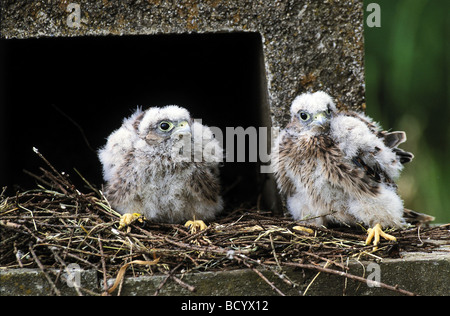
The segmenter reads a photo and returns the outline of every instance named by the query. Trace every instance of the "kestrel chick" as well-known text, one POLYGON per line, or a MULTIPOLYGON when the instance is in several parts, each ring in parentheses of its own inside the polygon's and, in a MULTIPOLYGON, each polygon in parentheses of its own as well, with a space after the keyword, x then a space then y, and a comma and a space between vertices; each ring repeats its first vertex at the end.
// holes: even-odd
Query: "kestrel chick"
POLYGON ((191 119, 189 112, 183 108, 172 105, 160 108, 154 106, 145 111, 138 109, 129 118, 125 118, 121 127, 110 135, 105 146, 99 150, 99 158, 103 166, 103 175, 106 182, 104 193, 113 208, 122 214, 141 213, 148 219, 160 222, 178 223, 193 219, 212 220, 223 208, 223 202, 220 195, 219 164, 223 156, 223 151, 209 128, 191 119))
MULTIPOLYGON (((381 228, 392 227, 401 227, 405 222, 403 216, 403 203, 397 192, 397 187, 394 181, 398 178, 404 164, 412 160, 414 155, 396 147, 406 140, 406 134, 402 132, 384 132, 379 125, 363 113, 348 111, 338 111, 331 97, 323 92, 301 94, 291 104, 291 121, 281 133, 277 141, 280 148, 272 153, 272 165, 280 191, 287 196, 287 208, 295 219, 311 219, 306 222, 317 226, 329 223, 362 224, 371 227, 369 234, 375 235, 375 243, 380 236, 390 239, 396 239, 384 233, 381 228)), ((367 239, 369 243, 373 236, 367 239)))

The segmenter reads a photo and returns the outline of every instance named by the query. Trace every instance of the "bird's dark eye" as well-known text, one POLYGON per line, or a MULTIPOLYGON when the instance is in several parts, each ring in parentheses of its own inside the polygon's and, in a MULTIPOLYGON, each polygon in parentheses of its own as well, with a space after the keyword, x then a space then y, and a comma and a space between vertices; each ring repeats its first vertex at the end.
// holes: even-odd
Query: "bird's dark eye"
POLYGON ((327 109, 325 112, 327 116, 331 115, 331 110, 332 109, 328 108, 327 109))
POLYGON ((304 112, 300 112, 299 115, 299 116, 302 121, 306 121, 310 119, 310 115, 308 113, 304 112))
POLYGON ((171 122, 165 121, 163 121, 159 123, 159 129, 164 132, 170 131, 173 127, 173 124, 171 122))

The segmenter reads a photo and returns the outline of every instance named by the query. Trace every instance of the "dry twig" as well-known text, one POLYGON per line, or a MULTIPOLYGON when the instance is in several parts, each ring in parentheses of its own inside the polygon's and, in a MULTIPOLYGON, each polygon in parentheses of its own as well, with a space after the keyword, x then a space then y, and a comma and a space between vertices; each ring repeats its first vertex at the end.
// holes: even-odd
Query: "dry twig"
MULTIPOLYGON (((400 251, 433 251, 435 244, 427 242, 428 238, 450 241, 448 226, 404 230, 393 232, 399 243, 385 243, 376 253, 372 253, 372 247, 364 245, 365 231, 345 228, 331 229, 313 227, 285 218, 274 217, 258 209, 238 209, 225 214, 205 230, 191 235, 183 225, 148 222, 132 224, 129 234, 118 230, 119 214, 112 209, 102 193, 79 174, 88 187, 88 193, 82 193, 71 183, 69 175, 60 173, 38 152, 50 171, 41 168, 42 176, 33 175, 41 184, 37 189, 18 193, 12 197, 6 197, 3 190, 0 196, 0 268, 37 267, 42 271, 56 294, 61 293, 46 271, 51 267, 63 271, 68 263, 77 263, 82 269, 96 269, 102 276, 105 290, 106 280, 112 276, 119 280, 126 274, 126 268, 133 264, 133 274, 149 273, 143 266, 150 264, 169 269, 168 277, 158 286, 155 295, 159 292, 169 278, 190 291, 196 290, 175 275, 175 271, 182 270, 186 273, 195 271, 250 268, 278 294, 285 295, 261 271, 269 271, 280 277, 288 284, 293 285, 282 272, 283 267, 294 267, 332 274, 366 283, 364 278, 350 274, 342 263, 351 258, 370 260, 374 257, 398 257, 400 251), (299 225, 312 229, 315 233, 302 232, 292 228, 299 225), (343 270, 339 271, 321 265, 327 262, 343 270)), ((383 288, 407 295, 414 294, 386 284, 379 284, 383 288)))

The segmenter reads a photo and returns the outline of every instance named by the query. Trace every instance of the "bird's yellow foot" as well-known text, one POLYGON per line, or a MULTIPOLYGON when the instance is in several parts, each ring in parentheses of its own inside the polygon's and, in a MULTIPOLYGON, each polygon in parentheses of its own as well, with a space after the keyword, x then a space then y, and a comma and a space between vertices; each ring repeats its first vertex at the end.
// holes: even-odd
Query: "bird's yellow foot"
POLYGON ((291 229, 297 230, 295 231, 305 232, 309 234, 313 234, 315 232, 312 229, 301 226, 295 226, 291 229))
POLYGON ((186 222, 184 226, 189 228, 191 234, 195 234, 198 231, 204 230, 208 227, 207 226, 202 220, 197 220, 193 219, 195 220, 190 220, 186 222))
POLYGON ((377 248, 380 238, 380 236, 387 240, 393 241, 397 241, 396 237, 390 235, 384 232, 380 224, 376 224, 373 228, 369 228, 367 232, 368 236, 365 242, 366 245, 369 245, 372 241, 373 238, 374 249, 375 250, 379 249, 377 248))
POLYGON ((119 224, 119 230, 129 226, 137 220, 140 222, 143 222, 144 216, 143 218, 142 214, 136 213, 126 213, 121 216, 119 224))

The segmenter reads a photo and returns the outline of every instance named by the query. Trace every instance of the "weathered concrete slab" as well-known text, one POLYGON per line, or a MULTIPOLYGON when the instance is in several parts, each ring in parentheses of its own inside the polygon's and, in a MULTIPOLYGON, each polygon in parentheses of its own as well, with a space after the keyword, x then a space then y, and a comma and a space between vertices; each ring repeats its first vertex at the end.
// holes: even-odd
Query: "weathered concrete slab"
MULTIPOLYGON (((416 253, 406 255, 404 259, 388 259, 379 264, 379 281, 374 277, 375 269, 367 269, 372 262, 353 262, 349 264, 350 269, 348 273, 366 278, 370 275, 369 280, 382 282, 388 285, 397 286, 401 289, 421 295, 450 295, 450 252, 436 254, 416 253)), ((192 292, 169 280, 159 293, 161 295, 175 295, 202 296, 213 295, 262 296, 277 295, 277 293, 252 270, 246 269, 233 271, 196 273, 179 277, 188 284, 195 287, 196 291, 192 292)), ((356 295, 360 296, 369 295, 399 295, 399 293, 386 289, 335 275, 331 275, 323 272, 315 279, 317 272, 309 270, 287 268, 283 270, 290 280, 298 286, 292 287, 271 272, 267 271, 262 271, 265 277, 271 281, 280 290, 287 295, 314 295, 356 295)), ((152 295, 165 276, 147 277, 128 278, 124 283, 121 295, 152 295)))
POLYGON ((265 0, 261 1, 225 1, 217 0, 203 1, 189 0, 168 2, 156 0, 150 1, 90 1, 84 0, 62 1, 48 1, 6 0, 1 2, 0 38, 8 39, 19 38, 100 36, 115 35, 144 35, 237 32, 257 32, 262 36, 267 89, 267 100, 274 125, 279 126, 286 122, 289 104, 296 95, 308 89, 327 90, 337 99, 339 104, 355 107, 360 107, 364 101, 364 82, 363 1, 319 1, 313 0, 291 1, 284 0, 280 1, 265 0))
MULTIPOLYGON (((419 295, 435 296, 444 295, 450 295, 450 257, 449 248, 441 253, 412 253, 404 254, 404 258, 400 259, 384 259, 379 265, 380 278, 379 281, 419 295)), ((346 280, 338 276, 327 275, 318 278, 311 287, 311 295, 356 295, 360 296, 371 295, 398 295, 400 294, 380 287, 372 286, 356 281, 350 280, 345 284, 346 280)), ((368 271, 370 262, 363 262, 362 264, 358 263, 352 264, 351 274, 367 277, 373 280, 374 269, 368 271)))
MULTIPOLYGON (((446 246, 432 253, 404 253, 402 259, 385 259, 380 263, 350 261, 348 273, 374 281, 378 281, 408 291, 421 295, 450 295, 450 247, 446 246)), ((159 295, 216 296, 263 296, 278 295, 275 291, 253 271, 248 269, 220 272, 200 272, 176 276, 186 283, 194 287, 196 291, 192 292, 169 279, 159 291, 159 295)), ((323 295, 399 295, 397 292, 340 276, 321 272, 317 277, 317 271, 289 268, 284 269, 285 274, 296 286, 291 286, 270 271, 261 271, 265 277, 286 295, 323 295)), ((50 295, 51 287, 41 272, 35 269, 0 270, 0 295, 50 295)), ((132 296, 139 295, 153 295, 162 282, 167 278, 164 274, 153 276, 129 277, 125 279, 120 294, 132 296)), ((81 275, 81 287, 100 294, 102 280, 98 279, 96 271, 83 271, 81 275)), ((76 295, 75 290, 62 282, 56 283, 62 295, 76 295)), ((114 280, 107 281, 112 284, 114 280)))
MULTIPOLYGON (((47 280, 44 274, 38 269, 24 269, 16 269, 0 270, 0 296, 37 296, 54 295, 51 284, 47 280)), ((90 290, 98 292, 98 286, 97 271, 91 270, 81 270, 79 276, 79 280, 80 284, 90 290)), ((60 277, 55 285, 62 295, 77 295, 76 289, 60 277)), ((49 275, 52 280, 56 280, 57 270, 54 274, 50 273, 49 275)), ((63 271, 62 275, 65 277, 63 271)))

